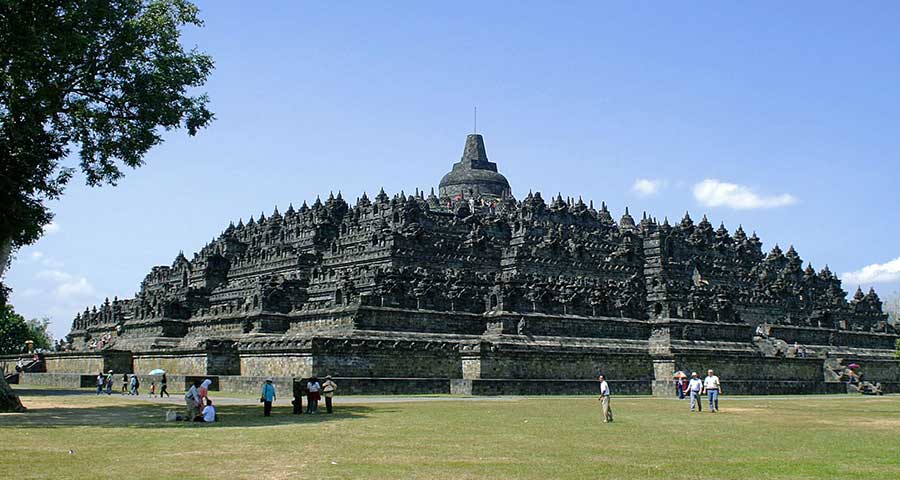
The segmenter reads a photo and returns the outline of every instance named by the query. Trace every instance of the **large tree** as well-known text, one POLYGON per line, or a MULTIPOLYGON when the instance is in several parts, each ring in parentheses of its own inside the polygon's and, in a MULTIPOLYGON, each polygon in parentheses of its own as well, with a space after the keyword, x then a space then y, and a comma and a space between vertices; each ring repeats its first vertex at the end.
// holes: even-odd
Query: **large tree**
MULTIPOLYGON (((58 198, 78 168, 85 174, 87 185, 115 184, 122 176, 124 166, 137 168, 149 149, 162 141, 162 131, 185 127, 191 136, 210 123, 214 115, 207 109, 208 97, 193 91, 204 84, 214 65, 210 57, 194 49, 186 51, 180 42, 181 28, 187 25, 202 26, 197 7, 185 0, 0 0, 0 279, 5 271, 13 251, 36 240, 53 217, 45 202, 58 198), (61 165, 75 150, 81 167, 61 165)), ((20 402, 4 380, 0 378, 0 410, 24 410, 20 402)))
POLYGON ((124 167, 139 167, 149 149, 162 141, 162 132, 184 127, 191 136, 210 123, 214 116, 207 108, 208 96, 193 91, 204 84, 214 65, 210 57, 194 49, 184 50, 180 38, 182 26, 202 26, 197 7, 185 0, 0 0, 0 277, 4 272, 13 251, 36 240, 53 217, 45 202, 58 198, 78 167, 84 174, 88 185, 114 184, 122 177, 124 167), (65 166, 66 159, 75 157, 76 151, 80 167, 65 166))

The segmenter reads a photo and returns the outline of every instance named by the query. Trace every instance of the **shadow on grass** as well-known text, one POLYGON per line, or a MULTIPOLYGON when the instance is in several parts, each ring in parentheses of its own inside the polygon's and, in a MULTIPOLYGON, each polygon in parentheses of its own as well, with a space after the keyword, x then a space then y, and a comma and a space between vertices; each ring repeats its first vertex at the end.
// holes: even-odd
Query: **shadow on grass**
POLYGON ((198 422, 165 422, 166 411, 174 410, 184 414, 184 409, 173 405, 157 404, 135 404, 131 405, 102 406, 79 408, 55 407, 51 408, 32 408, 26 413, 0 415, 0 427, 31 428, 82 427, 137 428, 218 428, 271 426, 295 424, 317 424, 325 422, 365 418, 373 411, 372 407, 353 405, 336 407, 333 414, 318 413, 314 415, 306 414, 298 415, 292 414, 292 407, 274 407, 270 417, 264 417, 262 406, 248 405, 225 405, 217 408, 217 422, 209 424, 198 422))

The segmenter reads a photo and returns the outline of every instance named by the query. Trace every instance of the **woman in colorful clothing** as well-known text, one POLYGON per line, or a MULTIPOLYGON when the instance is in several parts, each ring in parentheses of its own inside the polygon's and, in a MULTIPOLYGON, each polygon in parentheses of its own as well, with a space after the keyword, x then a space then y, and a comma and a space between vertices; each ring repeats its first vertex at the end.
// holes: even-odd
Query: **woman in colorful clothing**
POLYGON ((317 404, 320 398, 320 393, 321 387, 316 377, 314 375, 307 384, 307 388, 308 394, 307 393, 308 402, 307 413, 311 414, 315 414, 317 410, 317 404))

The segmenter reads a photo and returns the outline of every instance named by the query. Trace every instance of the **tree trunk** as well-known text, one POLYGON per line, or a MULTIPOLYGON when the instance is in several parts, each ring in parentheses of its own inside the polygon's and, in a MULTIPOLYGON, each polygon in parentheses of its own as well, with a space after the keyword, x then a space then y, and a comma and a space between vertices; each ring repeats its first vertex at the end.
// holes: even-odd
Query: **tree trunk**
POLYGON ((4 276, 6 269, 10 259, 12 243, 10 239, 5 239, 0 242, 0 280, 4 276))
POLYGON ((0 412, 13 412, 22 413, 27 410, 22 404, 20 399, 7 383, 4 376, 0 380, 0 412))

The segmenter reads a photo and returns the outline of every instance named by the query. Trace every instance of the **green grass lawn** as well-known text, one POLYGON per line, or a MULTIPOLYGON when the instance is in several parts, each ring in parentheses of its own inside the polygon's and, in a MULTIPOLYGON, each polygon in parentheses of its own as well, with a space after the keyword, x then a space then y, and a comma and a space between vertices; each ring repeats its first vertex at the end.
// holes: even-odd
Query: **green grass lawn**
POLYGON ((224 405, 219 410, 222 422, 214 425, 163 423, 164 411, 173 407, 107 396, 63 395, 46 389, 22 398, 30 413, 0 415, 0 470, 13 478, 218 478, 278 479, 283 478, 630 478, 705 479, 900 478, 900 397, 764 397, 722 398, 721 413, 690 414, 685 401, 636 397, 613 397, 615 424, 601 424, 596 397, 526 398, 504 401, 454 401, 363 404, 339 403, 335 415, 290 415, 290 406, 276 406, 273 417, 264 418, 258 405, 224 405))

